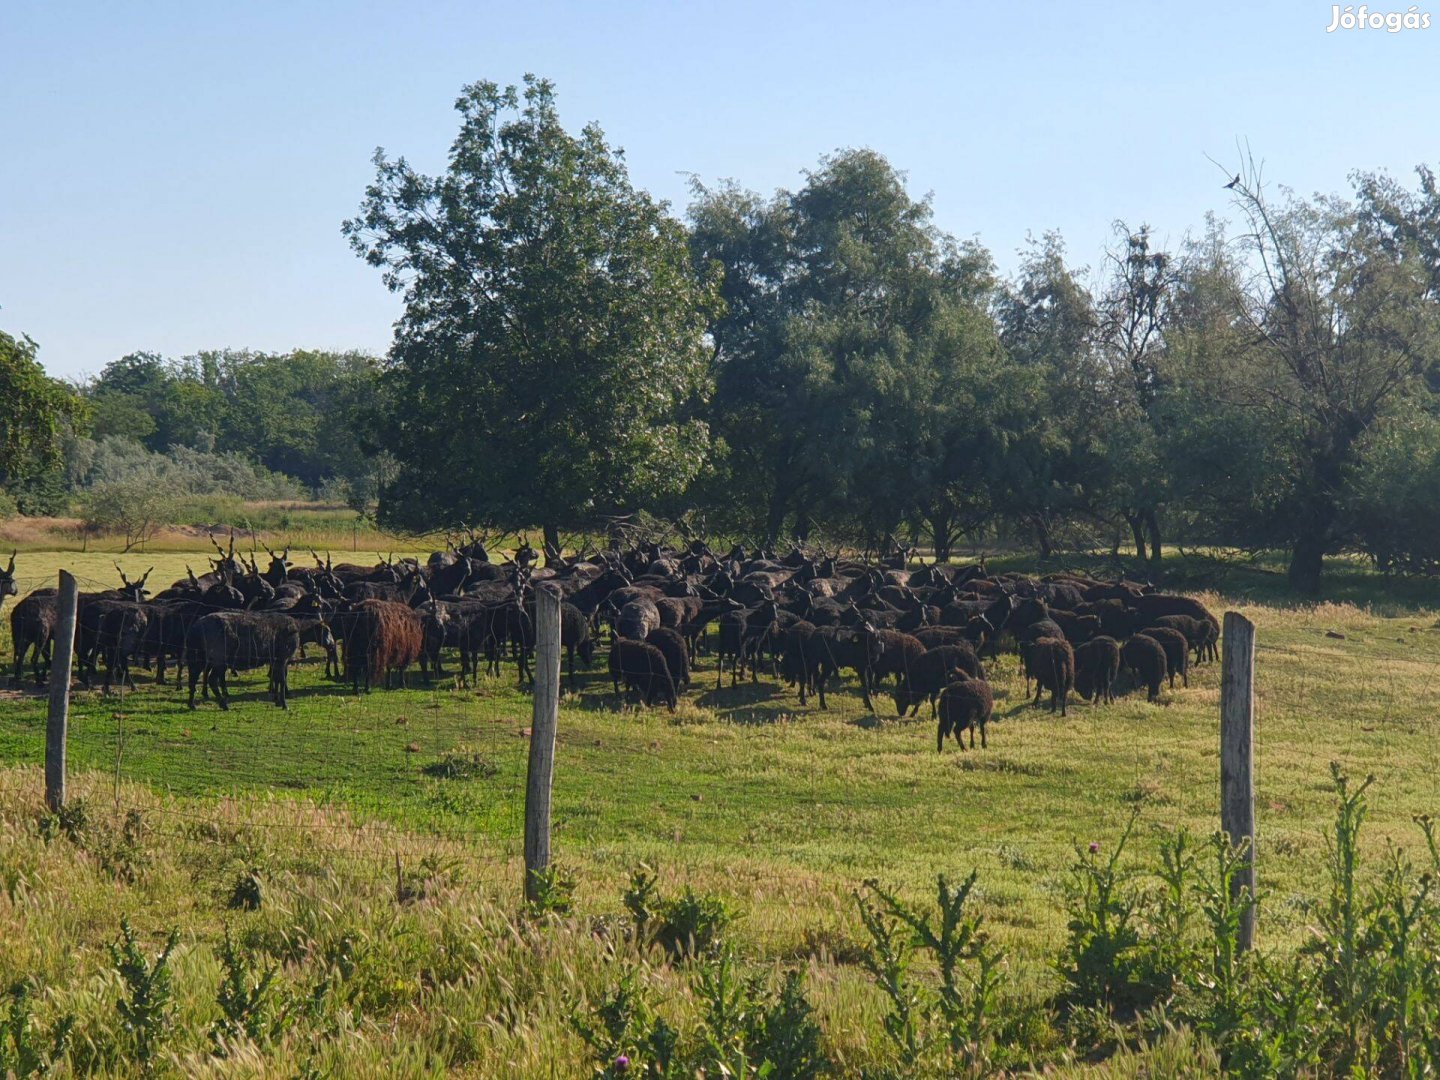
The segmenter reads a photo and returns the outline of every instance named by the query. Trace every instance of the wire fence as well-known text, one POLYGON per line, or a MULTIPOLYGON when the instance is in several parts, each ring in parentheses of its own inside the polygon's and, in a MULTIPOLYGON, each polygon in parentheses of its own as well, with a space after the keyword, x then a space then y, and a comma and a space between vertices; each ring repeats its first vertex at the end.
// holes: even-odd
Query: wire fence
MULTIPOLYGON (((529 699, 508 691, 516 672, 507 664, 501 679, 462 687, 453 674, 458 661, 447 651, 448 678, 428 685, 412 669, 409 691, 354 695, 349 685, 324 678, 324 653, 313 645, 295 670, 290 710, 271 706, 263 669, 232 678, 233 704, 225 713, 201 697, 193 712, 172 668, 163 687, 137 663, 134 690, 118 685, 110 695, 77 692, 72 700, 67 753, 76 795, 122 822, 130 814, 143 815, 150 833, 179 843, 300 848, 314 865, 374 869, 446 853, 502 862, 518 861, 523 850, 529 699)), ((639 822, 596 829, 603 857, 623 860, 626 848, 665 851, 670 873, 725 872, 738 888, 784 892, 812 865, 835 874, 835 852, 817 852, 817 837, 777 831, 739 792, 698 781, 731 775, 733 747, 696 738, 687 772, 697 778, 696 791, 664 790, 664 808, 625 807, 639 822), (685 816, 729 815, 725 829, 703 820, 692 831, 685 816), (739 831, 745 839, 725 853, 716 838, 739 831)), ((1053 872, 1069 862, 1076 840, 1062 820, 1043 832, 1021 829, 999 815, 957 851, 935 852, 938 868, 954 867, 982 856, 1023 872, 1053 872)), ((866 849, 863 796, 838 794, 813 773, 784 779, 829 828, 839 828, 853 848, 845 872, 854 883, 902 860, 901 853, 866 849)), ((617 708, 603 669, 583 678, 580 695, 568 699, 561 725, 557 787, 567 789, 566 747, 594 735, 577 711, 617 708)), ((22 699, 18 721, 4 726, 24 733, 23 759, 40 760, 44 743, 44 696, 31 691, 22 699)), ((606 743, 618 785, 649 767, 643 735, 606 743)), ((585 794, 571 792, 557 807, 557 850, 564 863, 568 828, 585 829, 585 794)), ((714 653, 696 671, 692 700, 745 701, 747 689, 714 691, 714 653)), ((950 751, 954 769, 1024 773, 1024 764, 950 751)), ((1126 826, 1126 807, 1112 805, 1103 811, 1105 835, 1116 835, 1126 826)), ((774 724, 778 707, 771 697, 757 697, 757 711, 774 724)), ((1141 746, 1134 751, 1135 784, 1151 771, 1141 746)), ((82 591, 111 590, 115 583, 79 577, 82 591)), ((933 726, 911 723, 918 743, 930 743, 933 726)), ((54 580, 19 580, 20 596, 54 580)), ((915 817, 916 846, 924 848, 925 816, 915 817)), ((894 746, 875 746, 876 755, 894 754, 894 746)), ((801 714, 792 692, 784 707, 801 714)))

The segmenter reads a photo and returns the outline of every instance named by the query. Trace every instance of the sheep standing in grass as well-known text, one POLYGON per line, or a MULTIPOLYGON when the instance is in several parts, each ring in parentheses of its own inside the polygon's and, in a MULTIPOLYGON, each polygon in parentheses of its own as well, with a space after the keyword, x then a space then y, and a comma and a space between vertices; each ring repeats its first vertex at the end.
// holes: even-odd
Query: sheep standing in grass
POLYGON ((964 672, 967 677, 982 678, 983 674, 979 660, 968 644, 960 645, 944 645, 928 650, 914 663, 903 685, 897 687, 893 693, 898 715, 914 714, 922 701, 929 701, 934 717, 937 698, 941 691, 954 680, 956 671, 964 672))
POLYGON ((685 689, 691 680, 686 643, 678 630, 666 627, 660 627, 650 632, 645 639, 646 643, 658 649, 665 658, 666 665, 677 691, 685 689))
POLYGON ((1113 638, 1102 635, 1093 638, 1075 649, 1075 689, 1083 698, 1104 703, 1114 702, 1115 698, 1113 686, 1120 669, 1121 656, 1119 643, 1113 638))
POLYGON ((1165 681, 1167 672, 1166 654, 1163 646, 1153 638, 1140 634, 1129 638, 1122 647, 1121 653, 1124 666, 1134 674, 1138 682, 1147 688, 1149 702, 1158 700, 1161 688, 1165 681))
POLYGON ((1160 643, 1165 652, 1169 685, 1173 690, 1176 673, 1180 674, 1184 686, 1188 687, 1188 678, 1189 644, 1184 634, 1177 630, 1166 627, 1153 627, 1140 632, 1145 636, 1152 638, 1160 643))
POLYGON ((970 748, 974 748, 975 730, 979 728, 982 748, 988 748, 986 729, 993 711, 993 695, 990 685, 983 679, 960 678, 946 686, 939 695, 938 703, 937 752, 943 751, 944 738, 952 732, 958 747, 965 749, 961 734, 968 728, 970 732, 970 748))
POLYGON ((1068 696, 1074 685, 1075 667, 1074 653, 1069 643, 1062 637, 1042 637, 1022 647, 1022 661, 1028 678, 1033 678, 1037 684, 1034 702, 1038 706, 1044 689, 1051 691, 1050 710, 1053 714, 1058 709, 1062 716, 1067 715, 1068 696))
POLYGON ((670 711, 674 712, 677 700, 675 685, 663 653, 652 644, 621 637, 614 640, 611 646, 609 658, 609 669, 617 696, 623 681, 626 690, 638 690, 645 705, 652 705, 657 698, 664 700, 670 711))

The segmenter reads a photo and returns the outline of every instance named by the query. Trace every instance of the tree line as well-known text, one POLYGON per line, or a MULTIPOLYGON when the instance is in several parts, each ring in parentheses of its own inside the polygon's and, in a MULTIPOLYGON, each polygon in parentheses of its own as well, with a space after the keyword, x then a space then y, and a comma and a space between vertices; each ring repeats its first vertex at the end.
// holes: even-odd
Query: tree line
POLYGON ((375 177, 344 234, 406 304, 386 360, 301 353, 265 358, 223 353, 170 366, 141 354, 84 390, 92 422, 155 449, 210 439, 314 487, 339 474, 376 497, 382 522, 411 530, 465 525, 543 529, 548 540, 638 511, 690 519, 697 528, 773 541, 820 534, 862 543, 909 534, 944 557, 968 537, 1025 539, 1046 555, 1066 546, 1122 546, 1148 564, 1176 542, 1287 552, 1293 586, 1314 593, 1326 554, 1361 551, 1386 571, 1433 573, 1440 564, 1440 189, 1424 165, 1413 189, 1383 174, 1355 173, 1349 197, 1302 197, 1268 182, 1249 158, 1223 196, 1238 225, 1213 215, 1173 246, 1160 243, 1145 225, 1118 221, 1101 266, 1075 266, 1056 233, 1030 240, 1014 273, 1001 275, 986 248, 937 229, 930 199, 908 193, 904 175, 875 150, 843 150, 822 158, 796 189, 763 196, 735 183, 695 184, 684 219, 630 181, 624 159, 594 123, 575 133, 562 126, 552 84, 529 77, 521 88, 476 82, 456 102, 461 122, 444 172, 431 176, 377 150, 375 177))

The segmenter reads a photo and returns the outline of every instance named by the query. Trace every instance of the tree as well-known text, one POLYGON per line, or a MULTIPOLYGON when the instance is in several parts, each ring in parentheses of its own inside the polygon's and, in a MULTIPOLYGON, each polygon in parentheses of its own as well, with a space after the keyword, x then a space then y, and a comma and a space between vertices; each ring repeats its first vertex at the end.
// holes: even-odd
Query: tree
POLYGON ((175 502, 165 485, 156 482, 157 477, 137 476, 126 480, 102 483, 93 488, 85 499, 82 523, 87 533, 119 533, 125 536, 125 552, 148 541, 164 526, 174 522, 175 502))
POLYGON ((456 104, 462 122, 444 174, 431 178, 377 150, 376 175, 358 215, 343 228, 357 252, 384 272, 386 285, 406 298, 383 383, 391 397, 379 439, 398 461, 398 473, 381 494, 381 515, 399 526, 430 527, 476 521, 513 528, 539 524, 557 547, 559 527, 642 506, 684 491, 700 470, 711 440, 702 409, 711 389, 705 320, 717 308, 717 285, 692 269, 683 228, 659 202, 630 185, 623 158, 592 123, 574 137, 561 126, 551 83, 527 75, 523 92, 484 81, 467 87, 456 104))
POLYGON ((88 415, 84 405, 69 387, 48 377, 36 357, 38 348, 33 340, 24 336, 18 339, 0 330, 0 406, 0 488, 21 485, 59 467, 63 461, 65 437, 88 415))
POLYGON ((977 245, 960 245, 934 228, 928 200, 910 197, 902 174, 871 150, 848 150, 824 159, 800 190, 769 200, 727 184, 711 190, 698 183, 689 213, 696 264, 722 266, 726 310, 710 327, 717 354, 716 427, 729 451, 728 481, 771 544, 790 520, 802 539, 814 520, 852 524, 872 543, 908 520, 926 519, 934 530, 936 545, 948 553, 974 491, 973 447, 965 439, 987 428, 975 407, 1001 353, 983 307, 994 280, 988 253, 977 245))
POLYGON ((1077 271, 1067 265, 1062 238, 1050 232, 1026 251, 1018 275, 998 304, 1001 339, 1012 360, 1029 375, 1032 398, 1030 424, 1002 465, 1005 474, 997 484, 1004 513, 1033 532, 1042 559, 1053 554, 1058 526, 1069 517, 1097 514, 1112 484, 1114 459, 1107 444, 1116 416, 1116 401, 1099 347, 1099 317, 1094 298, 1077 271))
POLYGON ((1158 564, 1161 558, 1160 505, 1166 499, 1168 473, 1161 458, 1164 334, 1177 277, 1174 261, 1168 253, 1153 246, 1148 227, 1132 230, 1122 222, 1114 223, 1119 242, 1106 253, 1109 274, 1097 303, 1099 351, 1106 365, 1115 413, 1106 438, 1110 460, 1111 498, 1118 505, 1134 539, 1137 559, 1158 564))
POLYGON ((1254 162, 1247 162, 1233 193, 1248 226, 1229 257, 1210 256, 1193 292, 1208 302, 1183 306, 1192 325, 1177 337, 1186 371, 1184 422, 1195 435, 1185 456, 1191 490, 1207 488, 1226 532, 1248 546, 1288 549, 1290 584, 1301 595, 1318 593, 1324 557, 1355 543, 1355 523, 1346 510, 1368 448, 1426 389, 1424 376, 1437 359, 1436 306, 1431 297, 1431 276, 1417 245, 1396 242, 1349 202, 1325 198, 1306 201, 1287 194, 1277 204, 1268 198, 1254 162), (1198 481, 1194 475, 1208 460, 1211 477, 1198 481))

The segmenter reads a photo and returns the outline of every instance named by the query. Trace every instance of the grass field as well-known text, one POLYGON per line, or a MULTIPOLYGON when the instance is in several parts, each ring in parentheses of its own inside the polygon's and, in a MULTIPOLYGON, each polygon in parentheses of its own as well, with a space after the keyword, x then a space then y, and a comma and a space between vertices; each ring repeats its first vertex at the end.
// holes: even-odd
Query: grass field
MULTIPOLYGON (((988 751, 936 753, 930 721, 898 721, 888 698, 872 718, 851 689, 833 694, 825 713, 771 682, 716 690, 714 661, 705 657, 677 714, 619 708, 601 671, 587 673, 562 705, 555 783, 555 852, 578 881, 577 909, 590 915, 616 911, 628 871, 643 860, 667 883, 725 895, 744 915, 736 931, 757 957, 812 964, 821 1009, 856 1011, 833 1032, 839 1046, 860 1042, 875 1013, 846 958, 858 934, 852 891, 871 877, 918 897, 939 873, 978 872, 990 930, 1037 984, 1064 930, 1061 885, 1077 844, 1112 843, 1138 809, 1137 849, 1182 826, 1205 835, 1218 826, 1218 665, 1204 665, 1155 706, 1134 694, 1109 707, 1074 705, 1065 719, 1026 704, 1013 656, 990 671, 999 699, 988 751)), ((221 920, 213 877, 234 870, 233 840, 243 835, 275 874, 286 912, 311 901, 316 867, 331 866, 354 895, 393 893, 394 859, 413 869, 426 852, 461 861, 474 904, 516 908, 530 701, 506 677, 466 689, 449 683, 358 697, 322 678, 314 656, 292 676, 292 708, 284 713, 265 703, 263 676, 242 676, 232 711, 188 710, 178 690, 147 685, 121 698, 77 693, 72 714, 71 764, 96 813, 143 809, 156 844, 175 843, 157 879, 112 888, 104 902, 59 930, 20 910, 0 919, 19 938, 0 946, 0 978, 7 982, 41 964, 63 984, 89 971, 121 912, 153 931, 176 922, 198 941, 214 940, 221 920), (157 885, 184 871, 171 862, 182 849, 198 868, 193 895, 157 898, 157 885), (62 962, 43 954, 58 935, 75 955, 62 962)), ((1214 610, 1237 608, 1256 622, 1259 855, 1263 944, 1288 945, 1300 940, 1316 899, 1333 808, 1328 763, 1377 777, 1367 844, 1414 843, 1413 815, 1440 810, 1439 634, 1434 600, 1418 585, 1393 588, 1353 566, 1337 565, 1330 588, 1346 602, 1282 606, 1275 574, 1206 563, 1175 564, 1175 576, 1211 588, 1200 596, 1214 610)), ((17 766, 2 775, 8 816, 38 801, 45 703, 31 693, 0 696, 0 763, 17 766)), ((90 583, 114 584, 109 555, 27 552, 17 564, 22 590, 50 580, 62 564, 90 583)), ((542 1075, 545 1060, 574 1076, 577 1047, 556 1033, 551 1056, 477 1075, 542 1075)), ((183 576, 184 553, 124 557, 131 576, 154 564, 153 584, 183 576)), ((26 842, 15 831, 0 837, 18 859, 26 842)), ((489 1046, 517 1046, 492 1031, 489 1046)), ((46 894, 42 872, 31 899, 46 894)))

